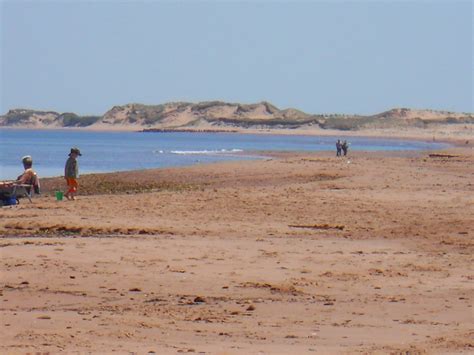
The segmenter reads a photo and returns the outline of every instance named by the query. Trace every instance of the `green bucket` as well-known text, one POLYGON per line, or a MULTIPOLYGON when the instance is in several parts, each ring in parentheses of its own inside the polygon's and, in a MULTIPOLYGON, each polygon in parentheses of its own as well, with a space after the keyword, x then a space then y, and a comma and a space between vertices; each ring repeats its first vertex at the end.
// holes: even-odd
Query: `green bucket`
POLYGON ((63 199, 64 194, 63 193, 62 191, 57 191, 56 190, 55 195, 57 201, 62 201, 63 199))

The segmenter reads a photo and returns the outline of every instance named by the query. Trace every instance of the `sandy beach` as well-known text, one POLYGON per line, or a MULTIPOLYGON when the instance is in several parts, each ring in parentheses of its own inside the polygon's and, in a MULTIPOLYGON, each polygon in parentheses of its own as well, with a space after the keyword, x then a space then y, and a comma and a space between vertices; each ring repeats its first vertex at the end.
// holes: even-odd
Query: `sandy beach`
POLYGON ((81 176, 78 201, 54 201, 53 192, 64 187, 61 179, 43 179, 43 195, 13 208, 0 208, 1 302, 0 353, 64 352, 123 353, 299 354, 311 353, 470 353, 474 350, 473 305, 474 154, 471 146, 438 152, 351 152, 349 157, 335 158, 333 152, 273 154, 266 160, 222 163, 179 168, 81 176))

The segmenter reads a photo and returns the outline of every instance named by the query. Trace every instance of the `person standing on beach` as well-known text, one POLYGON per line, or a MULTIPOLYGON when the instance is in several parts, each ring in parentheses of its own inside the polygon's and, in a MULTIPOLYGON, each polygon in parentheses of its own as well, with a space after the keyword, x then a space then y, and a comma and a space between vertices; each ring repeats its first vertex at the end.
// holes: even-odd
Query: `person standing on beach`
POLYGON ((342 146, 341 141, 338 139, 336 143, 336 156, 341 156, 341 152, 342 146))
POLYGON ((346 140, 344 140, 341 147, 343 151, 344 156, 346 156, 348 151, 348 144, 346 140))
POLYGON ((66 198, 70 200, 74 200, 77 193, 78 185, 77 181, 79 174, 79 169, 77 159, 77 157, 82 155, 77 147, 75 147, 70 149, 69 157, 66 162, 65 167, 65 177, 68 188, 68 190, 65 195, 66 198))

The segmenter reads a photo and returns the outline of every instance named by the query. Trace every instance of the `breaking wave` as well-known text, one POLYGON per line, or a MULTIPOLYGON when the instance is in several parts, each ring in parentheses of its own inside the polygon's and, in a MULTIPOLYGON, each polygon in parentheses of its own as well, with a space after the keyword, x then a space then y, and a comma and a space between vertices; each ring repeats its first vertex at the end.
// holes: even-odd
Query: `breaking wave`
POLYGON ((241 149, 222 149, 218 150, 175 150, 167 151, 159 150, 155 151, 155 153, 162 154, 168 153, 172 154, 181 155, 226 155, 243 152, 243 150, 241 149))

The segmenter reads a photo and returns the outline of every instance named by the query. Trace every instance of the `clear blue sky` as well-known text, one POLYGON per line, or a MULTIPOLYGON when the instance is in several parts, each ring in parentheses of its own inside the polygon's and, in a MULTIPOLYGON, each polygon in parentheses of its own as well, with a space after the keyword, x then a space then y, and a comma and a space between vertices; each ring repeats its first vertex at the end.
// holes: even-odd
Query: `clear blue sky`
POLYGON ((1 73, 0 113, 20 107, 86 114, 102 114, 113 106, 133 102, 156 104, 171 101, 190 101, 217 100, 248 103, 270 101, 280 108, 293 107, 311 113, 327 113, 331 112, 369 114, 396 107, 426 108, 473 112, 473 6, 471 1, 288 1, 71 1, 17 1, 1 0, 1 73))

